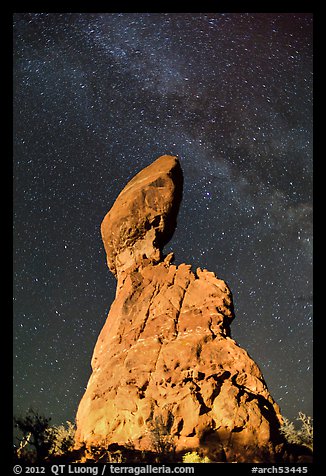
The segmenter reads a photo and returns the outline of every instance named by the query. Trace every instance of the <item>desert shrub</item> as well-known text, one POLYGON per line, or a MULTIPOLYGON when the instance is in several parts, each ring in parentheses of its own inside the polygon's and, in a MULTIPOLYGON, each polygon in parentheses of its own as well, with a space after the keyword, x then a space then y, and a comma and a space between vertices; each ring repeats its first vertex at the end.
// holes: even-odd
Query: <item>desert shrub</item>
POLYGON ((50 453, 57 456, 63 455, 67 453, 73 449, 75 432, 76 431, 75 426, 71 421, 66 421, 67 426, 62 425, 51 427, 46 431, 51 435, 52 442, 52 446, 50 452, 50 453))
POLYGON ((152 423, 150 430, 150 435, 151 443, 153 451, 157 454, 159 462, 170 461, 174 459, 175 455, 175 446, 173 438, 170 433, 171 422, 165 423, 161 416, 155 418, 152 423))
POLYGON ((52 457, 61 456, 66 454, 72 451, 74 443, 75 427, 73 423, 67 421, 67 427, 63 425, 57 426, 50 426, 51 419, 39 414, 36 410, 29 409, 24 417, 14 417, 14 426, 18 429, 19 433, 17 437, 19 444, 16 449, 16 458, 30 462, 36 462, 48 460, 52 457))
POLYGON ((308 416, 301 412, 299 412, 297 419, 301 425, 300 429, 296 429, 294 423, 284 417, 284 422, 280 429, 281 434, 282 434, 288 443, 293 444, 301 445, 313 450, 313 421, 312 417, 308 416))
POLYGON ((212 461, 206 456, 202 457, 196 452, 187 452, 182 458, 183 463, 209 463, 212 461))
POLYGON ((19 446, 17 450, 17 457, 19 458, 28 460, 34 462, 42 461, 49 456, 53 443, 54 434, 48 431, 50 427, 49 423, 51 419, 41 415, 32 409, 29 409, 24 417, 14 417, 14 426, 19 430, 21 437, 16 437, 19 441, 19 446))
POLYGON ((87 454, 87 458, 97 463, 100 462, 107 462, 109 454, 106 448, 106 445, 96 445, 98 446, 93 445, 89 448, 88 449, 87 454))

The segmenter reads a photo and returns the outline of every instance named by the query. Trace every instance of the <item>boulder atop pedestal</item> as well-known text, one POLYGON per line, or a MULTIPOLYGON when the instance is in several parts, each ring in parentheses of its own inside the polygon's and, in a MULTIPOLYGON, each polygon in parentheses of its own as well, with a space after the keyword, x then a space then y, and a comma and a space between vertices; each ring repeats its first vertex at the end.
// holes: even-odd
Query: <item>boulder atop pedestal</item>
POLYGON ((179 162, 176 157, 166 155, 159 158, 140 172, 126 185, 117 198, 114 204, 103 220, 101 227, 101 233, 107 257, 108 267, 116 277, 121 272, 146 259, 156 262, 160 261, 162 248, 172 237, 176 224, 176 220, 182 193, 183 176, 179 162))
POLYGON ((234 317, 232 294, 227 284, 213 273, 199 268, 194 273, 188 264, 173 265, 173 254, 164 257, 161 250, 173 233, 182 193, 182 174, 178 159, 170 156, 162 156, 134 177, 122 191, 103 221, 101 230, 109 268, 118 278, 117 294, 95 346, 92 361, 92 373, 78 409, 77 417, 76 446, 85 443, 87 447, 105 445, 132 446, 139 451, 153 450, 152 434, 158 422, 170 436, 178 452, 199 451, 214 461, 257 462, 273 461, 281 440, 279 429, 282 419, 279 408, 269 392, 260 369, 248 354, 231 338, 230 325, 234 317))

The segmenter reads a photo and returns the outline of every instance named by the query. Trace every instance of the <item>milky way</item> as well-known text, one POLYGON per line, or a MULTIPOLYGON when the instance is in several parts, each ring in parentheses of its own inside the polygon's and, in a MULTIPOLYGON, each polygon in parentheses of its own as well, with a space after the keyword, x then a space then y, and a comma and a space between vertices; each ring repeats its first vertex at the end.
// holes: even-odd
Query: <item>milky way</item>
POLYGON ((14 414, 22 414, 31 406, 58 423, 73 419, 91 372, 90 363, 93 348, 115 295, 115 280, 108 270, 100 235, 100 223, 122 188, 133 175, 164 153, 178 155, 184 174, 184 193, 175 234, 164 252, 175 251, 176 264, 183 262, 211 270, 227 282, 233 293, 236 317, 232 325, 232 336, 260 366, 270 391, 285 416, 294 419, 300 410, 312 416, 312 14, 306 13, 21 13, 14 16, 14 414))

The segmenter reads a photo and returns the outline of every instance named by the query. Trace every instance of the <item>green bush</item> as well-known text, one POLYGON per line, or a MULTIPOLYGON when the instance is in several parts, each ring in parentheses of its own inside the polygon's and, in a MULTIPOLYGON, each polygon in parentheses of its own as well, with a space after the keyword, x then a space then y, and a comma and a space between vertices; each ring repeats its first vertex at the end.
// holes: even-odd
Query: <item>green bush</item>
POLYGON ((165 423, 162 417, 160 416, 155 418, 152 423, 150 430, 150 434, 151 444, 153 451, 157 454, 158 462, 162 463, 172 461, 175 457, 175 446, 173 438, 170 433, 171 422, 165 423))
POLYGON ((289 444, 295 444, 304 446, 308 448, 312 451, 313 449, 313 419, 301 412, 299 412, 297 419, 301 424, 301 428, 296 429, 294 423, 284 417, 284 422, 280 429, 281 433, 289 444))
POLYGON ((202 457, 196 452, 187 452, 182 458, 183 463, 209 463, 212 461, 206 456, 202 457))
POLYGON ((75 426, 71 421, 66 421, 67 427, 63 425, 51 427, 47 430, 51 437, 52 441, 51 454, 57 456, 65 454, 73 449, 74 443, 75 430, 75 426))
POLYGON ((49 456, 53 442, 53 435, 48 431, 50 427, 49 423, 51 419, 43 416, 30 408, 24 417, 15 417, 14 422, 15 426, 19 431, 22 437, 18 439, 20 444, 17 450, 17 457, 34 462, 42 461, 49 456))
POLYGON ((66 454, 73 450, 75 430, 75 425, 67 420, 67 428, 63 425, 57 426, 50 426, 50 422, 51 418, 47 418, 30 408, 24 417, 14 417, 14 424, 19 433, 17 437, 19 444, 16 448, 15 455, 18 459, 33 463, 45 461, 52 457, 61 456, 66 454))

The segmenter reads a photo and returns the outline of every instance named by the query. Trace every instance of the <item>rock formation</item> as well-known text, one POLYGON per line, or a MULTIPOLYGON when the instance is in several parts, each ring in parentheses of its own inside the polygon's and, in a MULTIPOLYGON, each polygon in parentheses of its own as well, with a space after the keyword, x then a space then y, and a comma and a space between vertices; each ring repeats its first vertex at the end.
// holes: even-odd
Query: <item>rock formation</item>
POLYGON ((154 262, 159 262, 161 257, 161 250, 165 244, 172 237, 176 224, 176 220, 182 194, 183 177, 179 163, 175 157, 164 156, 144 169, 133 178, 122 191, 111 209, 104 218, 101 227, 101 233, 107 257, 108 267, 115 276, 139 262, 140 263, 145 257, 154 262))
POLYGON ((84 442, 88 445, 113 444, 125 445, 132 442, 136 449, 151 449, 151 430, 158 419, 164 423, 174 441, 177 451, 202 451, 214 461, 258 462, 273 458, 278 440, 278 429, 282 419, 278 406, 269 393, 260 369, 247 353, 230 336, 230 324, 234 317, 232 295, 226 283, 211 272, 198 268, 194 273, 189 264, 173 265, 173 254, 163 257, 162 248, 173 234, 182 191, 182 174, 178 159, 170 156, 162 156, 134 177, 121 192, 113 206, 102 222, 101 230, 109 268, 118 279, 116 296, 95 347, 92 360, 92 374, 78 409, 77 419, 76 445, 84 442))

